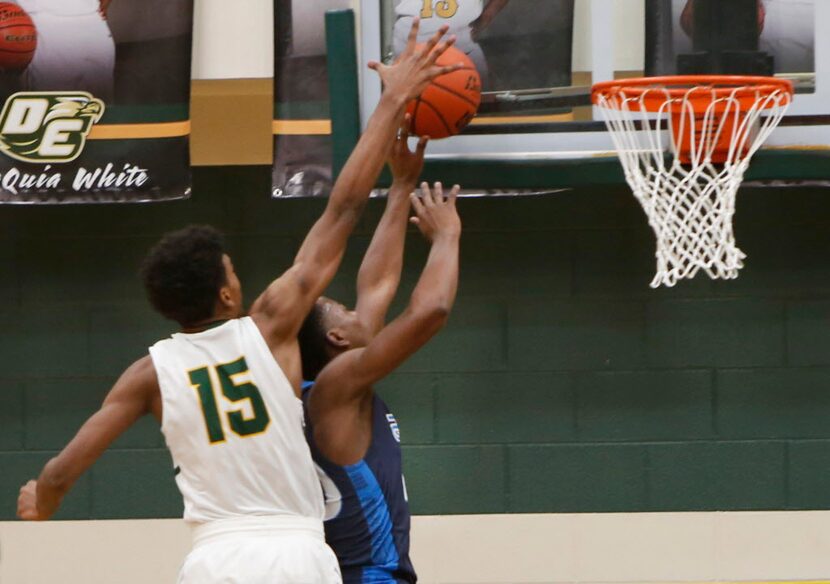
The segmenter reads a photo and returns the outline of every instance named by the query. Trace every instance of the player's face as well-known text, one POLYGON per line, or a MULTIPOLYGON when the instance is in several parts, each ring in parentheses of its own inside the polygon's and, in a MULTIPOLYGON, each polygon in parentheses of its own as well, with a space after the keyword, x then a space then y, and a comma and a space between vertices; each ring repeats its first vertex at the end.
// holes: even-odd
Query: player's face
POLYGON ((327 330, 331 332, 336 332, 337 335, 347 341, 349 349, 363 347, 368 344, 368 335, 366 330, 355 311, 349 309, 342 304, 327 298, 321 298, 320 302, 323 302, 324 318, 324 323, 327 330))
POLYGON ((223 258, 223 264, 225 268, 226 278, 227 283, 224 288, 227 289, 230 299, 234 306, 238 308, 239 314, 242 314, 243 309, 242 302, 242 295, 241 284, 235 272, 232 261, 228 255, 224 253, 223 258))

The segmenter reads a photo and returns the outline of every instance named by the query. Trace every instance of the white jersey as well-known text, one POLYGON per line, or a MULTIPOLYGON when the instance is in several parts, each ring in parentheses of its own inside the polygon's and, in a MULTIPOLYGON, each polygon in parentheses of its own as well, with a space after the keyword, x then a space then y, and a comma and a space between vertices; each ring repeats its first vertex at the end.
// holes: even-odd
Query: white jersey
POLYGON ((46 12, 58 16, 76 16, 93 14, 99 11, 100 7, 100 0, 16 0, 17 4, 21 6, 28 13, 46 12))
POLYGON ((471 34, 471 25, 483 12, 483 0, 398 0, 395 9, 396 18, 393 28, 393 39, 392 48, 395 55, 399 55, 405 48, 414 16, 419 16, 421 20, 417 42, 425 42, 443 25, 449 25, 449 33, 457 36, 455 47, 471 58, 483 79, 487 78, 488 68, 486 59, 479 45, 473 41, 471 34))
POLYGON ((149 348, 158 377, 163 406, 162 430, 177 470, 176 481, 185 503, 184 517, 186 521, 200 523, 221 519, 249 516, 300 516, 322 521, 323 503, 321 488, 304 435, 302 405, 251 317, 244 317, 198 333, 191 334, 177 333, 149 348))

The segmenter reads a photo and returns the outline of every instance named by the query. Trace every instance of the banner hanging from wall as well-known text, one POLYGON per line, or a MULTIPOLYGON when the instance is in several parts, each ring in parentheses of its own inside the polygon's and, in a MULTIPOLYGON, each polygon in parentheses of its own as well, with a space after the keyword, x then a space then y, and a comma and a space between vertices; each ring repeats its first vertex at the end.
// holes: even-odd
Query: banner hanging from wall
MULTIPOLYGON (((539 131, 544 124, 574 121, 571 106, 551 105, 542 99, 530 100, 529 94, 548 95, 552 89, 569 87, 573 84, 572 65, 575 0, 275 0, 276 37, 275 110, 275 161, 273 175, 273 193, 275 197, 326 196, 331 190, 332 146, 326 54, 325 11, 359 6, 360 54, 362 112, 364 125, 380 94, 379 83, 373 73, 364 74, 366 62, 371 59, 394 60, 404 45, 414 16, 421 19, 421 42, 425 41, 445 23, 456 38, 456 46, 472 60, 481 75, 483 95, 478 117, 463 132, 461 138, 432 143, 427 153, 464 155, 470 145, 490 144, 513 132, 539 131), (459 149, 447 148, 448 144, 460 144, 459 149), (529 124, 537 125, 528 131, 529 124)), ((477 190, 464 192, 469 195, 500 195, 521 193, 477 190)))
POLYGON ((328 196, 332 185, 332 156, 325 23, 326 10, 351 8, 352 0, 275 0, 275 103, 273 128, 275 157, 273 171, 273 193, 276 197, 328 196))
POLYGON ((190 194, 189 146, 190 125, 189 114, 193 0, 19 0, 0 4, 0 203, 80 203, 153 201, 186 197, 190 194))

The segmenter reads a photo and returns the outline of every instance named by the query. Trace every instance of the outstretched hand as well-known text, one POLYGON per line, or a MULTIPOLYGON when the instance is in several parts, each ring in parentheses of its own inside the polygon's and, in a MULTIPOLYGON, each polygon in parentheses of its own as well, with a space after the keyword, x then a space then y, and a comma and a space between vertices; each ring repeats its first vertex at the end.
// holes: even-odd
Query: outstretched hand
POLYGON ((21 520, 37 521, 42 519, 37 508, 37 481, 31 480, 20 488, 17 509, 17 515, 21 520))
POLYGON ((455 185, 445 199, 442 184, 437 181, 431 191, 426 181, 421 186, 421 198, 415 193, 411 194, 412 207, 417 215, 409 220, 417 226, 423 235, 431 242, 443 236, 452 237, 459 237, 461 230, 461 222, 457 212, 456 201, 460 186, 455 185))
POLYGON ((408 142, 411 119, 410 114, 405 114, 394 142, 390 151, 388 162, 393 176, 393 182, 403 186, 415 187, 423 169, 425 152, 429 137, 421 136, 414 152, 410 150, 408 142))
POLYGON ((436 64, 437 59, 455 42, 455 35, 441 41, 448 29, 447 25, 442 26, 429 40, 424 46, 417 45, 417 39, 419 28, 419 19, 415 17, 409 36, 406 48, 392 65, 386 65, 376 61, 369 62, 368 66, 379 74, 386 92, 401 98, 407 102, 419 96, 431 81, 437 77, 457 70, 462 67, 462 62, 446 66, 441 66, 436 64))

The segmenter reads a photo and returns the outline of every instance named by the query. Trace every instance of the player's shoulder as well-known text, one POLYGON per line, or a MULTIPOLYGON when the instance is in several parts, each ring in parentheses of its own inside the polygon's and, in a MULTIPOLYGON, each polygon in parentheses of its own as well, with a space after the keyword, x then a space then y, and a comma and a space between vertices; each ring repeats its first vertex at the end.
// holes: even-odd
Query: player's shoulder
POLYGON ((364 347, 347 351, 334 358, 320 371, 313 385, 312 398, 317 404, 334 405, 340 405, 352 402, 355 397, 362 396, 372 391, 371 386, 366 384, 359 371, 359 363, 364 347))
POLYGON ((149 353, 135 361, 124 371, 122 377, 127 377, 137 382, 148 382, 155 383, 157 380, 156 369, 151 355, 149 353))

